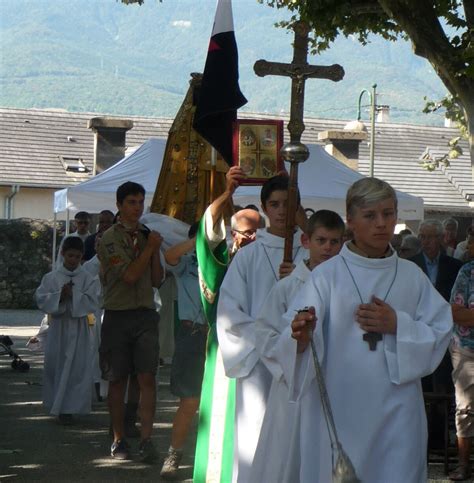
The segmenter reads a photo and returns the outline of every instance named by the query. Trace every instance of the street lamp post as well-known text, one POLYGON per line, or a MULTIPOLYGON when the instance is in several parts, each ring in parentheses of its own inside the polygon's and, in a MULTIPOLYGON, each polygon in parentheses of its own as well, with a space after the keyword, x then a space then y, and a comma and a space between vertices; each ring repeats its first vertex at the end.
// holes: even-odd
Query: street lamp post
POLYGON ((358 113, 357 120, 360 121, 361 119, 361 100, 365 92, 369 97, 371 108, 371 129, 370 138, 369 169, 369 173, 370 177, 374 177, 374 164, 375 142, 375 123, 376 101, 376 90, 377 84, 372 84, 372 92, 368 91, 367 89, 363 89, 360 93, 358 103, 358 113))

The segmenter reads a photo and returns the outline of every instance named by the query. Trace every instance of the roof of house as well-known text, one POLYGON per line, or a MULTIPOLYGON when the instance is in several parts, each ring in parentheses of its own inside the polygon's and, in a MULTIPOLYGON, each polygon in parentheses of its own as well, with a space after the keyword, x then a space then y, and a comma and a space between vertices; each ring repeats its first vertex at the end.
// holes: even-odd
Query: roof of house
MULTIPOLYGON (((86 126, 89 119, 105 115, 94 113, 75 113, 59 110, 45 110, 0 108, 0 141, 2 148, 0 155, 0 185, 19 184, 23 186, 50 188, 63 188, 74 185, 89 178, 92 173, 94 158, 94 132, 86 126), (67 172, 59 156, 82 159, 88 172, 67 172)), ((127 132, 127 145, 133 146, 141 144, 151 137, 166 137, 173 121, 169 119, 130 117, 134 123, 133 128, 127 132)), ((117 116, 106 116, 110 118, 124 118, 117 116)))
MULTIPOLYGON (((20 184, 24 186, 58 188, 74 185, 90 177, 92 172, 94 151, 94 134, 87 126, 87 121, 93 117, 105 115, 94 113, 75 113, 58 110, 47 110, 0 108, 0 140, 2 147, 0 155, 0 185, 20 184), (81 158, 88 172, 69 172, 65 168, 59 156, 81 158)), ((430 173, 420 165, 420 157, 427 151, 430 156, 437 157, 448 151, 447 142, 459 133, 456 128, 437 127, 379 122, 376 125, 374 174, 390 183, 397 189, 423 198, 427 209, 472 214, 474 210, 470 205, 471 196, 474 200, 474 186, 467 143, 461 143, 464 153, 452 162, 450 167, 441 166, 430 173)), ((151 137, 166 138, 173 120, 168 118, 151 118, 128 116, 135 125, 126 134, 127 146, 138 146, 151 137)), ((302 141, 308 144, 320 144, 318 133, 326 130, 343 129, 348 121, 306 118, 302 141)), ((362 141, 359 150, 359 172, 369 174, 369 141, 362 141)), ((287 122, 287 117, 244 113, 241 118, 280 118, 287 122)), ((125 116, 105 116, 112 118, 122 118, 125 116)), ((289 140, 285 129, 285 141, 289 140)))

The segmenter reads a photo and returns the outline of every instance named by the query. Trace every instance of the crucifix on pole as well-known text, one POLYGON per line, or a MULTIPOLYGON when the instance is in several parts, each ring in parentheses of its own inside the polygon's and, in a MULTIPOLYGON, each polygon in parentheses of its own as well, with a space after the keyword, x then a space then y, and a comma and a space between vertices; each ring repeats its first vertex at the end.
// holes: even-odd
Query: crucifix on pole
POLYGON ((293 262, 293 241, 296 212, 297 208, 298 176, 298 165, 309 157, 309 150, 301 141, 301 136, 305 128, 304 121, 304 100, 305 80, 311 78, 328 79, 336 82, 342 79, 344 75, 344 70, 340 65, 336 64, 329 66, 317 66, 309 65, 307 61, 309 28, 305 22, 298 21, 293 24, 294 35, 294 51, 292 63, 268 62, 264 60, 258 60, 254 66, 255 73, 259 76, 274 75, 290 77, 292 82, 290 120, 288 124, 288 128, 290 135, 290 142, 284 145, 281 150, 281 154, 284 160, 290 162, 290 171, 286 230, 284 256, 284 262, 293 262))

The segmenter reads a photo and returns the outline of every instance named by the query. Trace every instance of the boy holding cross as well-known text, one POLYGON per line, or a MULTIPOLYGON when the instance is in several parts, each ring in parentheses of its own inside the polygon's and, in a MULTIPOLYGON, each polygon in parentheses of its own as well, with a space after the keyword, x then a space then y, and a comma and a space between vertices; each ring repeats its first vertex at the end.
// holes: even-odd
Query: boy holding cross
MULTIPOLYGON (((271 382, 271 375, 259 358, 255 341, 255 320, 269 291, 278 281, 291 273, 294 267, 290 262, 282 263, 285 239, 288 193, 288 177, 279 175, 267 180, 262 187, 261 194, 262 208, 270 223, 267 229, 258 230, 256 240, 238 251, 229 267, 221 286, 217 312, 217 333, 225 370, 227 377, 236 378, 234 449, 234 462, 233 481, 248 483, 250 470, 266 406, 266 402, 271 382)), ((296 231, 294 236, 293 257, 295 265, 306 256, 306 250, 301 243, 301 233, 296 231)))
POLYGON ((288 442, 282 455, 278 450, 278 445, 268 445, 267 456, 285 458, 285 469, 275 476, 275 481, 308 482, 331 482, 331 447, 322 410, 309 341, 313 337, 322 366, 334 418, 341 442, 353 463, 359 479, 365 483, 393 482, 416 483, 427 480, 426 454, 427 430, 420 378, 435 370, 446 350, 452 329, 452 318, 449 306, 433 287, 429 280, 415 264, 399 258, 390 245, 397 219, 397 195, 390 185, 376 178, 364 178, 351 185, 346 198, 347 222, 354 235, 343 247, 338 255, 315 268, 302 290, 291 303, 285 317, 291 326, 281 350, 289 354, 287 363, 291 373, 288 383, 290 401, 297 401, 300 409, 291 434, 283 435, 288 442), (310 309, 295 315, 295 311, 305 307, 310 309))

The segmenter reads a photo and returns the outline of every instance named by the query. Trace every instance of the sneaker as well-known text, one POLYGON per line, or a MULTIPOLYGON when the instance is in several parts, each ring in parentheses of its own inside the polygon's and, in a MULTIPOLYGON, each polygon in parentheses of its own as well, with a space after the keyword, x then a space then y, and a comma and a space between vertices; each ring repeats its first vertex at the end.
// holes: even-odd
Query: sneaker
POLYGON ((153 463, 157 457, 157 453, 152 440, 150 438, 141 441, 139 447, 139 456, 141 461, 147 463, 153 463))
POLYGON ((164 479, 173 479, 177 477, 179 465, 184 452, 170 448, 167 456, 163 464, 160 474, 164 479))
POLYGON ((111 454, 112 458, 119 460, 126 460, 130 459, 130 448, 127 442, 123 439, 118 441, 114 441, 111 446, 111 454))
POLYGON ((471 470, 470 466, 466 465, 459 465, 454 471, 449 474, 448 478, 452 481, 464 481, 469 479, 471 475, 471 470))

